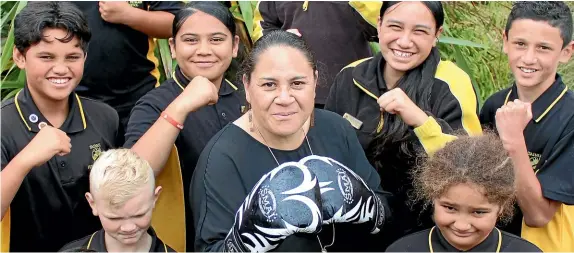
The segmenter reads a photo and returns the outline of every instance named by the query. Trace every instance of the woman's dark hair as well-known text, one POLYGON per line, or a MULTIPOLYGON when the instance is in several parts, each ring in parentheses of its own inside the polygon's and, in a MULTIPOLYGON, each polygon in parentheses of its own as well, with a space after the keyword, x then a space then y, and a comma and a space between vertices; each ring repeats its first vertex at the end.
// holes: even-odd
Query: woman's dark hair
POLYGON ((61 42, 66 43, 71 41, 74 37, 78 38, 80 47, 85 53, 91 37, 91 33, 86 19, 82 11, 72 4, 68 2, 58 1, 43 2, 30 1, 15 18, 14 23, 14 44, 20 53, 24 54, 26 49, 44 39, 44 30, 48 28, 62 29, 67 31, 67 35, 63 38, 55 38, 61 42))
POLYGON ((198 11, 208 14, 214 17, 223 23, 229 30, 234 37, 236 34, 236 27, 233 16, 227 7, 220 3, 216 1, 211 2, 205 1, 190 1, 180 10, 176 14, 173 21, 172 28, 172 35, 174 39, 177 33, 180 29, 185 21, 192 15, 198 11))
POLYGON ((414 188, 411 194, 411 203, 423 202, 425 207, 431 206, 434 200, 439 198, 453 186, 460 184, 472 184, 477 186, 490 203, 499 205, 503 209, 499 219, 502 224, 510 221, 514 213, 515 193, 515 180, 512 162, 504 150, 501 140, 492 130, 484 131, 483 136, 470 137, 461 133, 458 139, 446 144, 444 148, 438 151, 419 165, 411 174, 414 188))
POLYGON ((245 59, 242 64, 240 75, 245 75, 248 81, 249 80, 260 55, 271 47, 278 46, 284 46, 296 49, 303 53, 314 72, 318 69, 312 53, 305 41, 300 37, 292 33, 281 30, 276 30, 268 33, 256 41, 252 50, 248 56, 245 59))
MULTIPOLYGON (((386 163, 401 162, 414 160, 416 156, 417 152, 410 137, 409 126, 396 115, 387 112, 383 112, 383 130, 374 139, 368 149, 368 154, 371 161, 377 169, 381 169, 386 163)), ((402 89, 411 100, 425 112, 430 111, 430 96, 434 82, 434 78, 440 59, 440 54, 437 48, 433 47, 429 55, 422 64, 406 72, 398 81, 396 86, 402 89)), ((423 1, 422 3, 429 9, 434 17, 437 31, 443 25, 444 19, 444 14, 441 2, 437 2, 423 1)), ((380 15, 381 19, 389 8, 402 2, 392 2, 384 1, 380 11, 380 15)))

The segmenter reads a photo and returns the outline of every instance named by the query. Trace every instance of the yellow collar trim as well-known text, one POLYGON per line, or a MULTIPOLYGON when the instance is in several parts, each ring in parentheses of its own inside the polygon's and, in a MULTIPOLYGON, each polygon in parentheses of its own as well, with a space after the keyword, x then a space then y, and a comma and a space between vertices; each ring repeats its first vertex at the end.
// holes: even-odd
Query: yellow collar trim
MULTIPOLYGON (((432 236, 432 232, 433 232, 436 226, 433 226, 430 231, 429 234, 428 238, 428 242, 430 253, 434 253, 434 252, 431 240, 432 236)), ((499 253, 500 251, 502 241, 502 237, 501 232, 498 228, 495 227, 498 233, 498 242, 497 246, 496 253, 499 253)))
MULTIPOLYGON (((569 87, 565 87, 563 91, 561 93, 547 108, 536 120, 535 118, 535 122, 538 123, 555 105, 564 95, 567 92, 568 88, 569 87)), ((506 105, 512 92, 512 90, 511 88, 507 95, 505 100, 504 105, 506 105)))
MULTIPOLYGON (((14 100, 15 102, 16 108, 18 112, 21 119, 29 131, 31 131, 31 127, 28 124, 24 117, 18 101, 18 97, 22 90, 20 90, 16 95, 14 100)), ((74 94, 78 103, 79 108, 84 130, 86 129, 87 125, 83 108, 83 106, 79 97, 77 94, 74 94)))
POLYGON ((19 90, 16 95, 14 100, 15 102, 16 108, 21 118, 21 119, 26 126, 29 132, 31 129, 27 122, 23 116, 23 115, 18 102, 18 97, 22 90, 19 90))
MULTIPOLYGON (((172 74, 173 78, 173 79, 179 87, 183 90, 185 89, 183 85, 180 83, 175 75, 175 71, 174 70, 172 74)), ((239 89, 233 84, 233 83, 226 79, 224 79, 235 91, 239 89)))

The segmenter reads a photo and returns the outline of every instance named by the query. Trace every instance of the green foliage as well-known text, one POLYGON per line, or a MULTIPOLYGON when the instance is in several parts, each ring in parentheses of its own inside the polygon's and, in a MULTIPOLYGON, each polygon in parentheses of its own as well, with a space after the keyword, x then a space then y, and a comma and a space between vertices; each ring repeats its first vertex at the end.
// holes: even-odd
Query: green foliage
MULTIPOLYGON (((509 86, 512 82, 512 74, 509 69, 507 59, 502 50, 502 35, 507 17, 511 7, 511 2, 444 2, 446 19, 443 32, 439 40, 439 48, 443 59, 452 61, 468 73, 479 96, 481 104, 489 96, 499 90, 509 86)), ((12 24, 15 15, 26 5, 26 1, 1 1, 0 6, 1 44, 2 51, 1 60, 2 73, 0 87, 2 100, 9 98, 24 86, 25 73, 16 67, 12 60, 13 37, 12 24)), ((239 34, 244 45, 241 50, 248 53, 251 43, 250 38, 253 32, 253 19, 254 11, 257 1, 232 1, 230 9, 234 17, 244 25, 238 29, 245 32, 239 34)), ((177 62, 171 57, 168 41, 164 39, 157 39, 155 53, 158 58, 161 76, 160 81, 170 78, 177 62)), ((574 70, 574 60, 559 67, 559 73, 563 74, 563 79, 572 89, 574 82, 574 75, 564 75, 574 70)), ((377 43, 371 43, 372 52, 378 53, 380 49, 377 43)), ((571 8, 574 7, 574 2, 568 2, 571 8)))
POLYGON ((26 6, 27 2, 23 1, 16 2, 14 1, 3 1, 0 8, 1 24, 1 32, 2 36, 1 41, 2 54, 0 58, 1 72, 0 92, 1 92, 2 101, 12 97, 24 86, 25 78, 25 72, 19 69, 13 61, 12 58, 14 44, 13 21, 15 15, 21 11, 26 6))
MULTIPOLYGON (((443 35, 475 42, 485 46, 487 48, 463 47, 440 43, 441 58, 453 61, 467 72, 473 81, 482 104, 487 97, 499 90, 510 86, 513 81, 512 73, 509 68, 507 57, 502 50, 503 39, 502 38, 507 18, 512 6, 512 2, 460 2, 444 2, 446 19, 443 35)), ((559 74, 571 73, 574 68, 574 60, 559 67, 559 74)), ((562 75, 565 82, 572 88, 574 76, 570 75, 562 75)), ((573 3, 569 3, 572 9, 573 3)))

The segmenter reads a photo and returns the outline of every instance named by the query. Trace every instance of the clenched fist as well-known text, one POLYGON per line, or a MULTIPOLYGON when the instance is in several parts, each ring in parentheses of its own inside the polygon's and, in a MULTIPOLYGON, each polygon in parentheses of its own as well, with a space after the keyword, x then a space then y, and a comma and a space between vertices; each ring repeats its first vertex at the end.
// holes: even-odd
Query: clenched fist
POLYGON ((218 100, 218 88, 210 81, 206 78, 202 76, 196 76, 187 86, 181 94, 177 97, 175 102, 179 104, 181 109, 182 107, 186 113, 189 113, 197 110, 204 106, 209 105, 214 105, 218 100))
POLYGON ((108 22, 118 24, 123 24, 125 19, 128 15, 128 12, 133 8, 128 2, 120 1, 99 1, 99 11, 102 19, 108 22))
POLYGON ((27 161, 31 168, 42 165, 56 155, 63 156, 69 154, 71 151, 71 139, 66 134, 66 133, 56 128, 49 126, 44 126, 25 148, 20 152, 24 154, 24 157, 28 157, 27 161))
POLYGON ((524 144, 524 138, 523 131, 532 118, 531 104, 520 101, 517 99, 508 103, 497 110, 495 116, 496 126, 497 130, 506 150, 511 151, 518 145, 524 144))
POLYGON ((423 111, 406 95, 402 89, 398 88, 395 88, 386 92, 378 98, 377 102, 379 105, 381 111, 386 111, 392 114, 398 114, 406 124, 413 127, 417 127, 422 125, 428 119, 428 115, 423 111))

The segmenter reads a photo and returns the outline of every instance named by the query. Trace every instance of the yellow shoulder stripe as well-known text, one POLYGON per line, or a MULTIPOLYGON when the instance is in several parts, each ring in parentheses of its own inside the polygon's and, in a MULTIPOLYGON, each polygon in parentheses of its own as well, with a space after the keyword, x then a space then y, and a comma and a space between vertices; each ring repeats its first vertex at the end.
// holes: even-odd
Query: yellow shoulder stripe
POLYGON ((382 5, 382 1, 349 1, 349 5, 355 9, 366 21, 374 27, 377 27, 377 24, 379 16, 380 9, 382 5))
POLYGON ((349 64, 343 68, 342 67, 341 71, 347 68, 351 67, 355 67, 357 66, 361 63, 368 60, 372 59, 374 57, 367 57, 369 58, 364 58, 353 62, 349 64))
POLYGON ((469 75, 453 63, 449 61, 441 61, 438 66, 436 71, 435 78, 439 79, 447 83, 451 92, 456 98, 460 105, 462 113, 462 126, 469 135, 480 135, 482 132, 479 120, 476 112, 477 110, 477 100, 469 75))

